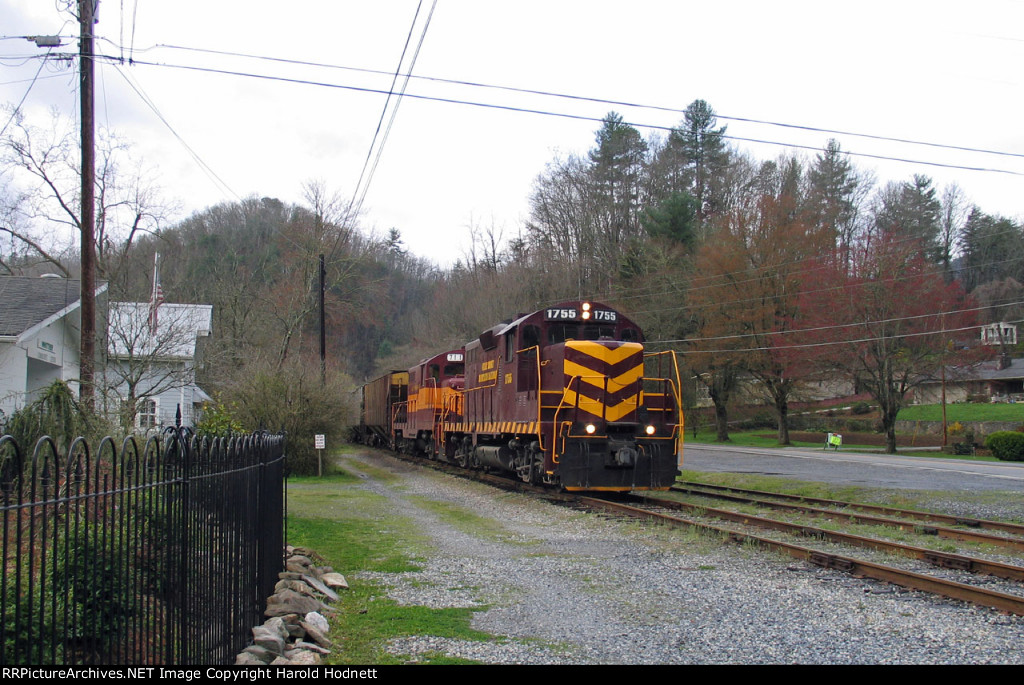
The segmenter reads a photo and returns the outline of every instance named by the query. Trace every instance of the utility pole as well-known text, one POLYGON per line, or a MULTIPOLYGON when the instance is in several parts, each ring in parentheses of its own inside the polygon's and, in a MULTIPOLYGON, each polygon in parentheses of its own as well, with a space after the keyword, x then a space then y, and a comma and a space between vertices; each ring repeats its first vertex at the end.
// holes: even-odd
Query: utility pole
POLYGON ((81 214, 80 218, 81 286, 80 397, 80 401, 89 410, 94 409, 95 342, 96 338, 95 275, 95 209, 94 205, 95 167, 94 133, 93 42, 94 9, 99 0, 78 0, 80 27, 80 64, 81 156, 81 214))
POLYGON ((325 281, 326 273, 324 256, 321 252, 319 256, 319 305, 320 361, 321 383, 322 387, 326 385, 326 342, 325 319, 325 281))

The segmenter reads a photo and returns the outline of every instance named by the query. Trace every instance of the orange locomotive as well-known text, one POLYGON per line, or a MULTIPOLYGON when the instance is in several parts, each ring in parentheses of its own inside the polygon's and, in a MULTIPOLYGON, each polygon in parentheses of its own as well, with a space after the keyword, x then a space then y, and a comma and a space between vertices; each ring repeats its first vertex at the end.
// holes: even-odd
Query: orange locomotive
POLYGON ((424 360, 408 371, 408 387, 407 400, 396 402, 393 407, 393 448, 408 454, 422 454, 432 457, 438 453, 438 440, 443 434, 440 427, 444 422, 461 419, 461 400, 463 389, 464 349, 457 349, 424 360))
POLYGON ((618 312, 597 302, 570 301, 494 326, 460 349, 425 360, 408 372, 408 400, 393 403, 392 447, 409 452, 420 452, 468 467, 505 471, 527 482, 554 484, 568 490, 621 490, 666 489, 675 481, 682 458, 683 423, 678 366, 673 353, 645 353, 640 327, 618 312))

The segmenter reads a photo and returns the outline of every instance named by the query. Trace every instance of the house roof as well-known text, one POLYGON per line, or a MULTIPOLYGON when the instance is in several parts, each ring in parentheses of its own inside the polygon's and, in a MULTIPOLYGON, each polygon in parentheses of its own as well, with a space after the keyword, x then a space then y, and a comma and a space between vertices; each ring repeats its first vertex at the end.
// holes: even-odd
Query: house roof
MULTIPOLYGON (((946 367, 947 381, 957 382, 970 381, 1005 380, 1016 380, 1024 378, 1024 358, 1010 359, 1010 364, 1001 370, 999 360, 988 360, 964 367, 946 367)), ((941 381, 931 378, 931 382, 936 383, 941 381)))
POLYGON ((68 308, 78 305, 80 298, 80 280, 59 278, 8 276, 0 276, 0 336, 19 336, 27 330, 68 308))

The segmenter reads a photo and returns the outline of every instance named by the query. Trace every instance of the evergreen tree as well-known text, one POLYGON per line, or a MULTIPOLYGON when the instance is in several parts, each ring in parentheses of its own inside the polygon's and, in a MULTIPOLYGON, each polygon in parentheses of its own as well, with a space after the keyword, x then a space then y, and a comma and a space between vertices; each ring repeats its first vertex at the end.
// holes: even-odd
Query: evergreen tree
POLYGON ((647 150, 647 145, 637 129, 624 123, 621 115, 611 111, 603 121, 603 125, 596 135, 597 146, 589 152, 590 170, 597 213, 598 239, 595 247, 610 254, 618 251, 626 241, 640 234, 641 183, 647 150))
POLYGON ((808 187, 807 200, 808 217, 816 226, 832 235, 843 263, 848 265, 856 231, 858 192, 862 183, 849 160, 841 150, 838 141, 830 139, 825 148, 815 159, 807 174, 808 187))
POLYGON ((710 218, 717 212, 723 210, 722 184, 731 154, 724 137, 727 127, 716 128, 717 118, 714 111, 706 101, 697 99, 687 107, 682 124, 671 132, 665 145, 660 151, 656 166, 665 179, 662 184, 666 194, 686 190, 696 199, 696 226, 699 237, 706 237, 710 218))
POLYGON ((1024 253, 1024 233, 1019 226, 1007 218, 989 215, 974 207, 964 227, 961 246, 963 255, 962 266, 962 280, 969 291, 982 284, 1007 278, 1013 278, 1020 282, 1024 282, 1024 268, 1017 257, 1024 253))
POLYGON ((916 173, 911 181, 898 184, 890 184, 883 190, 875 214, 876 227, 881 233, 904 239, 917 240, 931 261, 940 261, 940 252, 938 240, 942 207, 930 177, 916 173))

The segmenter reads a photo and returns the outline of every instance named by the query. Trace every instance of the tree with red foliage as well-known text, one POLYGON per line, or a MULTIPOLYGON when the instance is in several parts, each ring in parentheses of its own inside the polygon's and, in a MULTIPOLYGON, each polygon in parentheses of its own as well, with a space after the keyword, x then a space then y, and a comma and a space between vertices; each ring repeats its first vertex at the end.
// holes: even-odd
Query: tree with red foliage
POLYGON ((926 260, 922 243, 886 231, 861 249, 849 271, 833 260, 814 271, 804 285, 800 309, 802 314, 801 331, 792 337, 789 349, 825 371, 845 375, 879 403, 887 453, 896 453, 895 430, 896 417, 911 390, 924 381, 934 379, 941 366, 950 362, 951 342, 975 326, 975 315, 959 282, 947 283, 940 267, 926 260))
POLYGON ((695 271, 701 275, 690 292, 692 305, 699 321, 698 339, 687 358, 689 365, 699 374, 708 374, 743 373, 755 379, 776 410, 779 444, 789 444, 788 405, 800 388, 807 371, 805 360, 786 349, 786 333, 799 325, 802 285, 807 262, 826 251, 833 244, 827 232, 817 229, 803 218, 793 194, 782 192, 777 195, 764 193, 746 207, 733 210, 723 217, 719 230, 698 254, 695 271))

